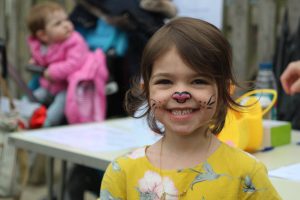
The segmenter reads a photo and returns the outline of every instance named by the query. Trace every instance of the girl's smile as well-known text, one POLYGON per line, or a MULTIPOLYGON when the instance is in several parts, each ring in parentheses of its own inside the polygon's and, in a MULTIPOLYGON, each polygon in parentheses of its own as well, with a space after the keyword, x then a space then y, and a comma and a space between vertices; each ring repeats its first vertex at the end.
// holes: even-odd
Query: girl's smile
POLYGON ((170 119, 176 121, 183 121, 191 119, 199 110, 200 109, 184 108, 176 108, 168 110, 170 115, 170 119))

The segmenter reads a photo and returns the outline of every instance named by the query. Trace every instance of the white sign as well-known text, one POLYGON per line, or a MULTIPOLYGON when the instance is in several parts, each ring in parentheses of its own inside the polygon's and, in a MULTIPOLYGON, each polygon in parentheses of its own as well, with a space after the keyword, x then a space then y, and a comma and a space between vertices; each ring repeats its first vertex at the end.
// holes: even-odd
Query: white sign
POLYGON ((178 16, 184 16, 196 18, 201 19, 207 21, 211 23, 220 29, 222 29, 223 13, 223 0, 185 0, 187 1, 181 0, 173 0, 173 1, 177 7, 178 11, 178 16))

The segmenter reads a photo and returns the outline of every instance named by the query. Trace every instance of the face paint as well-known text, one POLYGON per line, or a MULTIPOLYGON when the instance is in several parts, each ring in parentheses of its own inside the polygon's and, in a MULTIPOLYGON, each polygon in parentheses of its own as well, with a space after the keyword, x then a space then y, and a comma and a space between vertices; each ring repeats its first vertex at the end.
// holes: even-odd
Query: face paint
POLYGON ((160 109, 164 107, 164 105, 165 101, 159 101, 154 99, 150 99, 150 104, 151 110, 160 109))
POLYGON ((205 100, 204 102, 200 101, 199 102, 201 108, 204 109, 212 109, 213 107, 212 106, 216 103, 215 96, 216 95, 212 95, 207 102, 205 100))
POLYGON ((175 92, 172 96, 173 99, 177 101, 177 103, 184 103, 187 101, 185 100, 191 99, 192 95, 188 92, 184 91, 185 92, 175 92))

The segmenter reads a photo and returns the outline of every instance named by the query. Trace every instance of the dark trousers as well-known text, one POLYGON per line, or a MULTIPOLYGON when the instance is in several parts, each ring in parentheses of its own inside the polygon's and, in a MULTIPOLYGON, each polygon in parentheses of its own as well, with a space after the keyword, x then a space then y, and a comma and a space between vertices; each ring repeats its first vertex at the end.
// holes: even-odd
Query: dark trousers
POLYGON ((75 165, 72 170, 68 179, 66 186, 66 192, 67 198, 65 199, 74 200, 84 200, 84 191, 89 191, 96 195, 94 196, 99 196, 100 192, 100 187, 102 178, 104 174, 104 171, 102 171, 87 167, 80 165, 75 165))

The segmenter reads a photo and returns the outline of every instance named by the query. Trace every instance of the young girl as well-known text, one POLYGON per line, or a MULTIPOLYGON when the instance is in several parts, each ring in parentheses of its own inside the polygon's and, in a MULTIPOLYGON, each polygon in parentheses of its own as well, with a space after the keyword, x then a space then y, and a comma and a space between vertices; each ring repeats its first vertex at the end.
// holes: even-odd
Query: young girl
POLYGON ((132 116, 141 109, 141 105, 147 105, 143 116, 147 116, 148 124, 152 130, 162 135, 161 139, 155 144, 138 149, 131 153, 115 160, 108 168, 103 179, 100 196, 101 200, 116 199, 147 199, 151 200, 164 199, 184 199, 188 200, 203 199, 280 199, 269 180, 265 166, 253 157, 239 149, 231 147, 224 143, 220 142, 216 136, 223 129, 227 108, 234 108, 238 106, 230 96, 230 84, 235 82, 231 69, 231 47, 219 30, 209 23, 194 18, 177 18, 168 23, 155 33, 148 43, 144 51, 141 66, 141 79, 136 79, 131 90, 127 93, 126 102, 126 108, 132 116))
MULTIPOLYGON (((99 85, 98 81, 102 81, 99 86, 100 90, 97 94, 103 94, 100 107, 102 108, 100 116, 94 117, 95 121, 103 120, 105 113, 102 107, 105 107, 104 85, 107 78, 108 74, 104 61, 104 54, 99 50, 91 52, 83 38, 76 32, 64 9, 59 4, 52 2, 46 2, 36 5, 30 10, 27 22, 31 35, 28 40, 32 59, 31 63, 39 65, 45 68, 43 75, 40 79, 40 88, 34 91, 34 94, 41 103, 46 103, 50 99, 50 105, 47 111, 47 117, 44 126, 54 126, 59 124, 63 120, 65 109, 69 123, 84 122, 91 118, 90 116, 77 116, 81 111, 76 108, 75 102, 79 100, 76 96, 76 93, 82 93, 80 90, 87 87, 87 82, 91 79, 96 78, 95 82, 99 85), (79 80, 83 80, 81 88, 76 92, 76 87, 80 84, 79 80), (66 97, 68 103, 65 108, 66 97), (67 94, 65 93, 68 87, 67 94)), ((85 113, 92 113, 87 111, 88 108, 98 110, 85 103, 85 113)), ((92 84, 89 88, 93 88, 92 84)))

